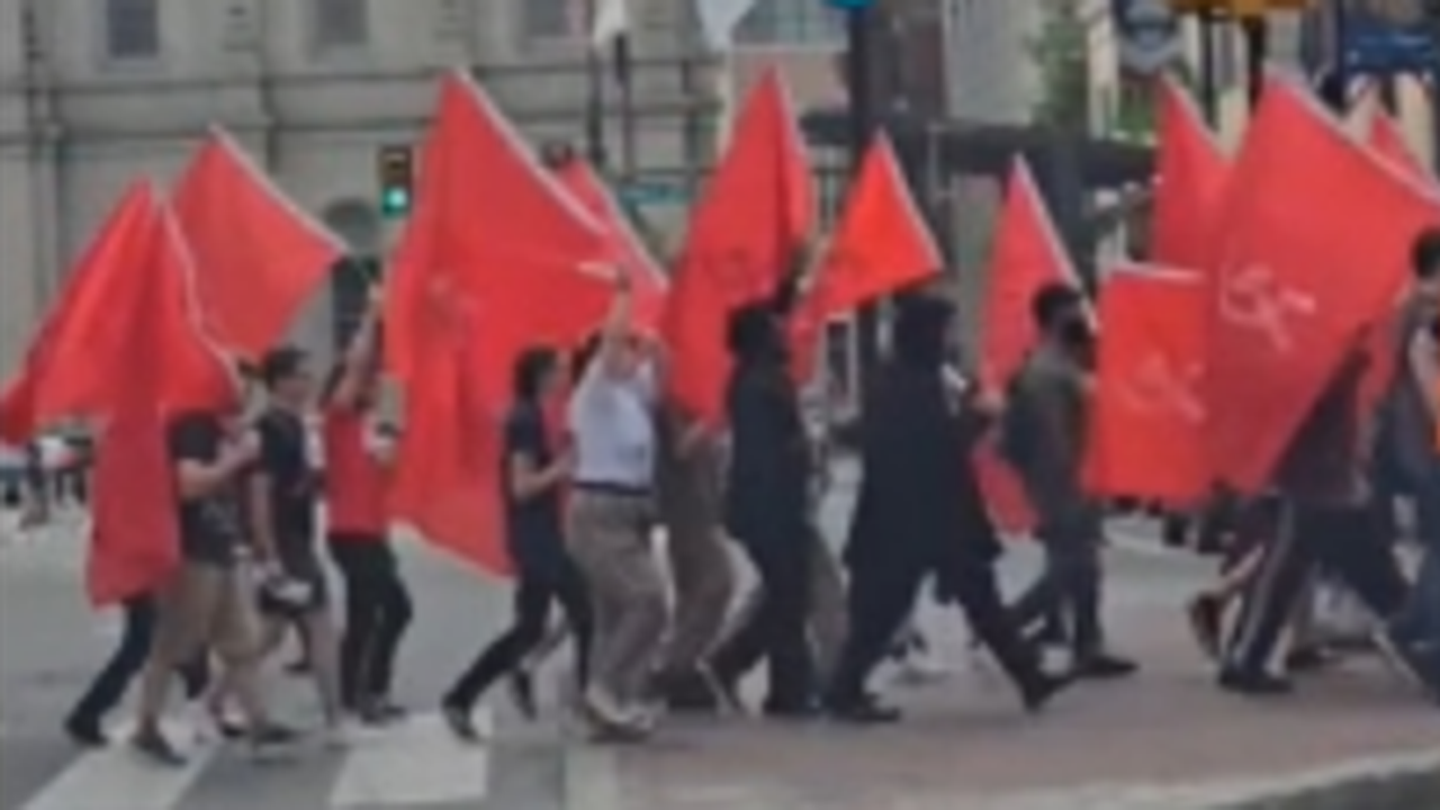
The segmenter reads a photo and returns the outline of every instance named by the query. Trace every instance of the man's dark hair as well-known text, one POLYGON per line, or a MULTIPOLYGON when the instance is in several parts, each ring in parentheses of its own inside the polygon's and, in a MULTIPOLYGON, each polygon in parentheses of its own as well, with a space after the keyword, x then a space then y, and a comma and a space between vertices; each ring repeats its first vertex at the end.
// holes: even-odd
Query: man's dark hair
POLYGON ((727 320, 726 335, 726 346, 733 360, 740 363, 755 362, 770 356, 780 348, 776 345, 783 340, 778 324, 778 318, 769 302, 745 304, 732 310, 727 320))
POLYGON ((1417 235, 1412 243, 1411 252, 1411 262, 1413 275, 1418 280, 1432 280, 1440 276, 1440 228, 1432 226, 1423 230, 1417 235))
POLYGON ((563 141, 551 141, 542 146, 540 152, 540 158, 543 165, 550 170, 560 170, 577 160, 574 148, 570 143, 563 141))
POLYGON ((512 394, 517 400, 532 401, 538 398, 547 376, 555 371, 559 363, 559 353, 549 346, 533 346, 524 350, 517 356, 512 369, 512 394))
POLYGON ((897 359, 909 364, 930 368, 939 368, 946 360, 948 330, 955 314, 955 307, 951 302, 935 296, 920 294, 912 294, 896 299, 895 318, 892 334, 894 355, 897 359))
POLYGON ((1046 285, 1035 293, 1030 303, 1032 321, 1037 328, 1043 331, 1049 331, 1083 303, 1082 293, 1070 284, 1055 282, 1046 285))
POLYGON ((307 354, 303 349, 288 345, 275 348, 265 354, 260 363, 259 370, 260 380, 267 390, 273 390, 280 384, 300 373, 303 369, 308 358, 307 354))

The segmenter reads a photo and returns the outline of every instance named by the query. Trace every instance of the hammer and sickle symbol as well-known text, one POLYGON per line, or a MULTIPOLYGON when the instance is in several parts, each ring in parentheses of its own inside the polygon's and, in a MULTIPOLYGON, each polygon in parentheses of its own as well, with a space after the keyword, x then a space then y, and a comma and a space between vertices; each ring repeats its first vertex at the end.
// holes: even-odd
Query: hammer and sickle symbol
POLYGON ((1220 300, 1221 314, 1226 320, 1261 332, 1278 353, 1292 353, 1296 348, 1296 338, 1293 327, 1297 317, 1315 315, 1318 307, 1313 296, 1305 292, 1280 286, 1270 268, 1262 265, 1250 265, 1228 275, 1222 285, 1220 300))

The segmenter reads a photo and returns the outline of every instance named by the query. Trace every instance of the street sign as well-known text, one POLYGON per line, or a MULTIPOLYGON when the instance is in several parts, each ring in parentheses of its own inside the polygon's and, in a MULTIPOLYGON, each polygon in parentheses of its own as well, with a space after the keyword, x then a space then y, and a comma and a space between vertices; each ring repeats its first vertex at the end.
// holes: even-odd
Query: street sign
POLYGON ((875 0, 824 0, 826 4, 830 7, 840 11, 849 12, 859 11, 869 9, 875 5, 875 0))
POLYGON ((651 181, 630 181, 619 185, 618 192, 621 199, 626 205, 640 207, 670 205, 683 205, 689 201, 688 193, 682 184, 675 182, 651 181))
POLYGON ((1386 73, 1430 70, 1440 65, 1436 21, 1431 15, 1428 0, 1342 0, 1344 8, 1344 23, 1341 34, 1346 70, 1363 73, 1386 73))
POLYGON ((1183 53, 1183 41, 1179 16, 1167 0, 1111 0, 1111 8, 1117 39, 1121 69, 1125 72, 1142 76, 1154 76, 1179 60, 1183 53))

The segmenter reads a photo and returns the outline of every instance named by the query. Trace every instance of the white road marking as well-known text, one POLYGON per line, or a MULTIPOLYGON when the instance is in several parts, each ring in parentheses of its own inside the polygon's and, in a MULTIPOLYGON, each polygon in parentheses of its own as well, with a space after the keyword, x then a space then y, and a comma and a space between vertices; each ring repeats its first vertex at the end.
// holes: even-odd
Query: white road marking
MULTIPOLYGON (((469 746, 457 741, 445 726, 442 718, 438 714, 418 716, 373 734, 357 733, 338 779, 332 787, 329 807, 336 808, 381 807, 482 801, 489 792, 490 751, 486 745, 469 746)), ((488 711, 478 717, 482 737, 487 739, 493 735, 493 719, 488 711)))
MULTIPOLYGON (((169 767, 146 762, 123 741, 129 736, 116 735, 117 745, 81 756, 27 802, 20 810, 113 810, 122 805, 127 810, 174 810, 207 768, 217 751, 211 746, 190 751, 186 764, 180 767, 169 767)), ((167 730, 177 744, 187 739, 179 729, 171 729, 167 723, 167 730)))

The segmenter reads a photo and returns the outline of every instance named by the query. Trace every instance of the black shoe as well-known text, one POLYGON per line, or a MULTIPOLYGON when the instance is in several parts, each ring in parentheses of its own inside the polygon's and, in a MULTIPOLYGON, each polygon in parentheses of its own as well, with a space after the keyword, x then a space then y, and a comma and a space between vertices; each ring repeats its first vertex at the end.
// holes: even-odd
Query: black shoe
POLYGON ((1291 650, 1285 657, 1285 667, 1288 674, 1302 674, 1315 672, 1325 668, 1335 661, 1334 657, 1321 647, 1313 646, 1309 646, 1291 650))
POLYGON ((866 696, 859 699, 831 701, 826 704, 825 711, 830 717, 838 721, 863 726, 892 724, 902 720, 902 713, 896 708, 883 705, 873 696, 866 696))
POLYGON ((282 724, 271 722, 264 722, 246 730, 245 734, 253 751, 260 753, 294 744, 300 739, 300 734, 296 730, 282 724))
POLYGON ((77 745, 84 748, 98 748, 108 746, 108 740, 98 720, 71 715, 64 723, 64 729, 68 737, 77 745))
POLYGON ((511 698, 518 712, 528 721, 532 722, 536 721, 539 715, 538 703, 535 691, 533 674, 526 670, 514 670, 509 674, 508 683, 511 698))
POLYGON ((698 669, 687 673, 658 674, 653 685, 655 698, 663 702, 668 710, 677 712, 699 714, 716 714, 724 708, 724 700, 720 689, 698 669))
POLYGON ((809 700, 788 700, 767 700, 763 707, 763 712, 766 717, 777 720, 797 721, 814 719, 822 713, 818 704, 809 700))
POLYGON ((374 698, 362 702, 362 704, 354 713, 362 725, 373 727, 386 726, 404 719, 408 713, 405 708, 394 703, 385 698, 374 698))
POLYGON ((1294 691, 1294 686, 1289 680, 1263 672, 1244 672, 1227 668, 1222 670, 1218 678, 1218 685, 1226 691, 1245 696, 1258 697, 1288 695, 1294 691))
POLYGON ((1205 594, 1195 598, 1190 604, 1187 611, 1189 622, 1197 643, 1206 656, 1216 661, 1220 657, 1222 629, 1223 603, 1221 599, 1211 594, 1205 594))
POLYGON ((476 744, 482 741, 481 734, 475 725, 469 709, 447 700, 441 707, 441 712, 447 727, 456 738, 467 744, 476 744))
POLYGON ((187 760, 157 728, 139 729, 131 740, 132 747, 139 753, 155 763, 169 767, 182 767, 186 764, 187 760))
POLYGON ((1133 661, 1102 653, 1097 653, 1085 656, 1076 661, 1072 669, 1075 678, 1087 680, 1113 680, 1127 678, 1139 672, 1139 665, 1133 661))
POLYGON ((1074 679, 1067 676, 1041 672, 1021 686, 1021 696, 1026 711, 1032 713, 1038 713, 1046 707, 1054 697, 1074 683, 1074 679))

